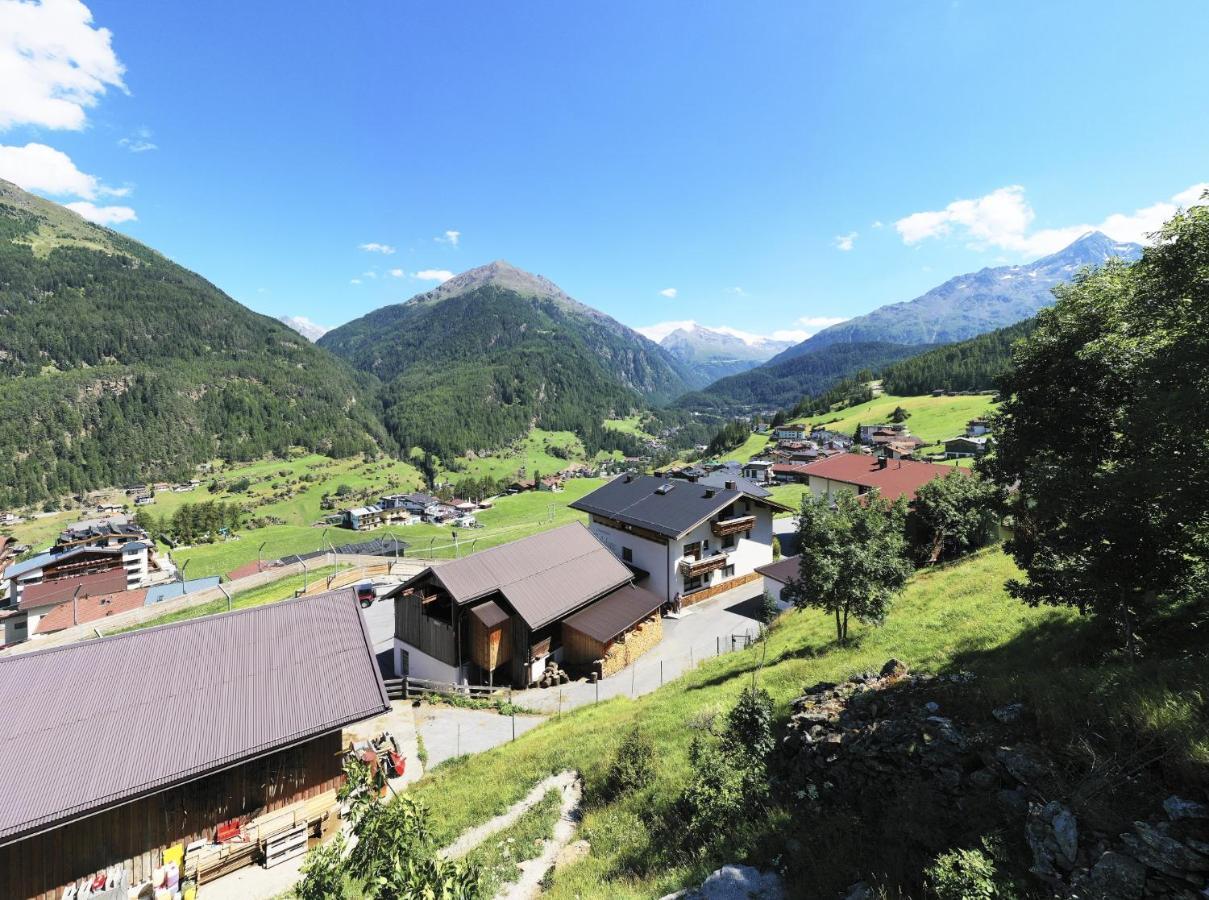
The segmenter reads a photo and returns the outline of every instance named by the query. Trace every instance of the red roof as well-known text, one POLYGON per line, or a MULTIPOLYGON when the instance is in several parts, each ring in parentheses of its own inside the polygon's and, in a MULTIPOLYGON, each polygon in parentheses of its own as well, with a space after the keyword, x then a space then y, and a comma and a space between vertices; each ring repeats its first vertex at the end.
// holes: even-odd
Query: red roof
POLYGON ((892 501, 904 496, 910 501, 914 500, 916 490, 933 479, 945 476, 955 471, 969 474, 967 470, 958 468, 908 460, 888 460, 885 468, 880 468, 880 460, 869 456, 848 453, 839 455, 808 464, 804 471, 810 475, 867 488, 879 488, 882 497, 892 501))
POLYGON ((73 617, 73 605, 69 600, 55 607, 40 620, 37 629, 37 634, 45 634, 71 627, 74 624, 87 624, 120 613, 144 606, 147 589, 136 590, 86 597, 80 597, 75 604, 76 608, 73 617))
POLYGON ((125 590, 127 583, 127 574, 124 568, 120 566, 109 570, 25 586, 22 590, 19 606, 22 610, 70 600, 78 587, 81 597, 113 593, 125 590))

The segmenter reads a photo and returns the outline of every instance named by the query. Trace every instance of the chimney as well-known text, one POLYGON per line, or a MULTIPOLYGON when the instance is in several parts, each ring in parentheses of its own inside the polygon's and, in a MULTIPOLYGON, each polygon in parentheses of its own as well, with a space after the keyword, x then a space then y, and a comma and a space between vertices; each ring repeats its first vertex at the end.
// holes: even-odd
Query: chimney
POLYGON ((725 481, 725 488, 728 490, 736 490, 736 482, 732 480, 725 481))
POLYGON ((886 469, 888 465, 888 460, 886 456, 878 457, 878 469, 881 470, 886 469))
POLYGON ((715 495, 715 489, 707 487, 704 494, 704 499, 712 499, 715 495))

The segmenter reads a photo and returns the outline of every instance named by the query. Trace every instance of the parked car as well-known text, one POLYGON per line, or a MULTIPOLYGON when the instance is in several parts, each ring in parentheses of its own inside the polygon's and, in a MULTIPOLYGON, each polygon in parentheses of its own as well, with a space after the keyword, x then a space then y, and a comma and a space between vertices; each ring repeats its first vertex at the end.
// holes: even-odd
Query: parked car
POLYGON ((356 585, 356 596, 362 608, 367 608, 372 605, 376 598, 376 593, 374 585, 370 582, 364 582, 356 585))

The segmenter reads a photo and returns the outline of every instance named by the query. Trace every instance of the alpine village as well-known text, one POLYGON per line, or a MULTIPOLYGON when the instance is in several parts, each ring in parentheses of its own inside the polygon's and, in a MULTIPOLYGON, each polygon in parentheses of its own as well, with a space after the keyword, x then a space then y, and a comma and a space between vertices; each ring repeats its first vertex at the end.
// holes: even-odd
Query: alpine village
MULTIPOLYGON (((174 2, 141 13, 99 0, 0 0, 0 259, 0 828, 0 900, 505 900, 607 898, 710 900, 1207 900, 1209 873, 1209 183, 1188 181, 1140 132, 1192 149, 1208 121, 1205 80, 1165 122, 1121 129, 1110 172, 1066 116, 1092 113, 1047 96, 1021 136, 978 131, 994 78, 951 43, 975 33, 988 70, 1032 41, 1005 37, 1016 15, 1049 32, 1052 7, 947 10, 926 42, 948 81, 895 71, 913 87, 838 81, 892 64, 916 38, 886 38, 889 20, 941 17, 940 5, 722 9, 570 5, 289 9, 213 8, 221 27, 174 2), (841 133, 900 115, 882 92, 917 110, 916 89, 969 145, 882 131, 926 177, 858 151, 841 133), (881 186, 858 202, 784 161, 825 159, 836 141, 834 166, 881 186), (756 129, 750 135, 634 136, 635 122, 666 114, 682 128, 756 129), (368 106, 368 82, 394 83, 407 115, 368 106), (1070 147, 1039 159, 1060 118, 1070 147), (1118 179, 1126 156, 1152 180, 1118 179)), ((1132 58, 1148 10, 1095 8, 1105 55, 1132 58)), ((1163 92, 1202 63, 1174 51, 1137 60, 1137 89, 1163 92)), ((1204 9, 1166 7, 1167 39, 1203 49, 1204 9)), ((1090 103, 1071 68, 1047 76, 1090 103)))

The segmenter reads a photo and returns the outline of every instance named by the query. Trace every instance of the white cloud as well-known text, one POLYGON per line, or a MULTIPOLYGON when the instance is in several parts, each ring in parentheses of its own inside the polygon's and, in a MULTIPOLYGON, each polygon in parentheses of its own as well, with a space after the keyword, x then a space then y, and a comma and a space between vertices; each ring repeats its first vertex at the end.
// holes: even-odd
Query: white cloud
POLYGON ((137 216, 134 210, 127 206, 97 206, 89 201, 78 201, 65 204, 66 208, 71 209, 86 219, 100 225, 107 226, 137 220, 137 216))
POLYGON ((884 223, 880 220, 876 220, 870 225, 874 229, 881 229, 884 227, 884 223))
POLYGON ((133 153, 142 153, 158 149, 158 145, 151 141, 152 133, 145 126, 136 130, 135 134, 130 137, 124 137, 119 140, 118 144, 133 153))
POLYGON ((840 250, 845 252, 850 251, 854 248, 854 242, 858 236, 858 232, 853 231, 842 235, 837 235, 833 240, 835 246, 840 250))
POLYGON ((823 329, 847 320, 848 317, 806 316, 798 319, 795 323, 802 326, 811 334, 823 329))
POLYGON ((358 285, 362 284, 361 279, 357 278, 350 279, 350 284, 354 285, 358 285))
POLYGON ((67 154, 43 144, 31 143, 22 146, 0 145, 0 177, 11 181, 26 190, 58 197, 73 197, 81 199, 64 205, 90 220, 103 225, 113 225, 136 220, 135 210, 127 206, 98 206, 92 202, 102 197, 120 197, 129 194, 129 188, 111 188, 104 185, 96 177, 83 172, 77 167, 67 154))
POLYGON ((454 277, 454 273, 448 270, 441 270, 427 269, 416 272, 413 277, 420 280, 441 282, 442 283, 454 277))
POLYGON ((446 230, 443 235, 434 239, 436 242, 445 243, 456 246, 460 243, 461 232, 454 230, 446 230))
POLYGON ((393 277, 397 278, 401 278, 405 277, 405 271, 400 268, 393 268, 389 270, 389 274, 393 277))
POLYGON ((914 213, 895 222, 895 228, 908 246, 927 239, 958 235, 976 249, 998 248, 1026 255, 1038 256, 1056 252, 1089 231, 1100 231, 1117 241, 1147 243, 1154 232, 1181 207, 1199 202, 1200 193, 1209 187, 1209 183, 1201 183, 1179 192, 1169 200, 1158 202, 1130 213, 1113 213, 1097 224, 1086 223, 1029 231, 1036 214, 1025 198, 1023 186, 1015 185, 1000 188, 980 198, 954 201, 941 210, 914 213))
POLYGON ((3 0, 0 4, 0 85, 0 131, 18 125, 31 125, 54 129, 81 130, 86 122, 86 108, 94 106, 109 86, 125 90, 122 78, 124 70, 111 45, 111 31, 94 27, 90 10, 78 0, 43 0, 39 2, 18 2, 3 0))
POLYGON ((678 291, 676 288, 666 288, 659 291, 659 294, 664 297, 672 299, 676 298, 678 291))
POLYGON ((94 200, 102 189, 97 178, 80 171, 68 155, 44 144, 30 143, 23 146, 0 146, 0 176, 9 180, 26 190, 42 192, 57 196, 75 196, 94 200))
POLYGON ((375 242, 370 242, 359 245, 359 249, 366 252, 379 253, 386 255, 395 254, 396 248, 387 244, 375 242))
POLYGON ((726 289, 726 292, 738 296, 747 296, 747 292, 740 286, 733 286, 726 289))
POLYGON ((373 270, 369 270, 362 273, 361 277, 366 278, 375 279, 378 277, 377 272, 373 270))

